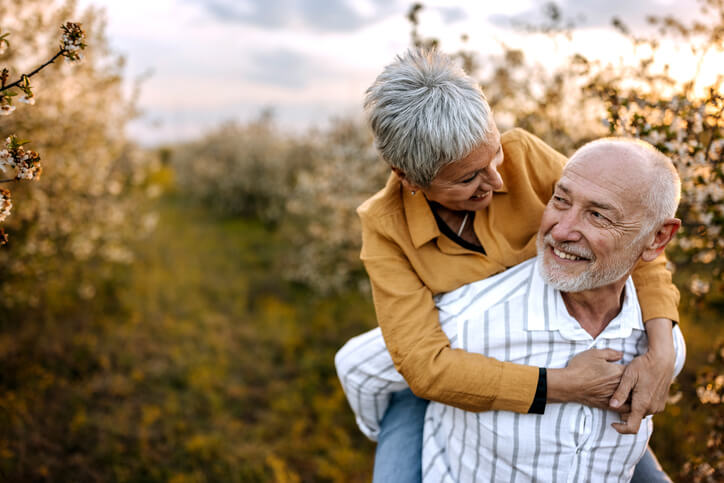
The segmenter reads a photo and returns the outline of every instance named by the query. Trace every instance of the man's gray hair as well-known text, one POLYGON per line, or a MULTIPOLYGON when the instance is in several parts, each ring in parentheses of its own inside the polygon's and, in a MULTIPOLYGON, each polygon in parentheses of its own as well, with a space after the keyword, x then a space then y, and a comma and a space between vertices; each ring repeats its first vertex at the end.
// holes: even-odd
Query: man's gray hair
POLYGON ((642 186, 642 201, 648 216, 645 221, 638 239, 648 235, 666 220, 675 217, 680 199, 681 189, 681 182, 678 173, 671 160, 649 143, 639 139, 619 137, 607 137, 590 142, 578 149, 570 161, 581 159, 594 149, 603 145, 611 145, 625 149, 620 151, 622 156, 637 156, 648 162, 648 181, 646 186, 642 186))
POLYGON ((458 67, 450 57, 436 50, 410 49, 387 66, 367 90, 364 104, 369 124, 374 134, 376 146, 384 160, 393 167, 402 171, 409 181, 422 187, 428 187, 443 166, 466 157, 492 133, 490 108, 478 84, 458 67))

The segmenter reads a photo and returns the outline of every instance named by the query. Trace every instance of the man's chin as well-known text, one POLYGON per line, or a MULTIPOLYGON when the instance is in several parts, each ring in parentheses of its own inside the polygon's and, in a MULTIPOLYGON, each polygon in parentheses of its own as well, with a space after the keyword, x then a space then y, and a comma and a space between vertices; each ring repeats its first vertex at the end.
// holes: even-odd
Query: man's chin
POLYGON ((590 282, 585 272, 581 273, 571 273, 564 267, 562 267, 553 261, 544 256, 540 268, 541 276, 547 284, 560 291, 565 292, 580 292, 589 289, 590 282))

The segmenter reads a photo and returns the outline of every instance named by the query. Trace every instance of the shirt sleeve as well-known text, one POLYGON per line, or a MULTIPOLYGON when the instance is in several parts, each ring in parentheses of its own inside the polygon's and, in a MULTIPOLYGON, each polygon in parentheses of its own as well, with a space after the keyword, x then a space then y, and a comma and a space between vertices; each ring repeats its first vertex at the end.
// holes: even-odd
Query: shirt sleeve
POLYGON ((539 368, 504 362, 482 355, 451 348, 449 339, 442 330, 432 293, 421 281, 398 245, 370 227, 363 219, 363 243, 362 258, 371 282, 375 307, 380 328, 394 365, 417 396, 471 411, 504 410, 527 414, 532 404, 539 384, 539 368))
POLYGON ((392 393, 408 387, 403 378, 395 369, 380 332, 378 328, 349 340, 335 355, 335 364, 338 376, 344 392, 350 406, 355 415, 356 422, 361 431, 372 441, 377 441, 380 430, 380 424, 389 404, 392 393))
POLYGON ((639 261, 632 274, 642 312, 642 319, 646 321, 656 318, 666 318, 675 322, 679 321, 678 307, 679 299, 679 292, 673 283, 671 272, 666 268, 667 260, 663 253, 651 262, 639 261))

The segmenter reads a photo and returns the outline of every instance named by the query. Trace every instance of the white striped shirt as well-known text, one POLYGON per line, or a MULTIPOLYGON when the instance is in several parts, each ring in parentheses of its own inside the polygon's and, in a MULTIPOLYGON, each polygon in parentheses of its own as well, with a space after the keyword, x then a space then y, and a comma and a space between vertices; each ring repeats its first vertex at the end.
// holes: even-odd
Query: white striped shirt
MULTIPOLYGON (((425 423, 423 450, 423 481, 629 481, 635 465, 643 454, 652 429, 651 418, 647 417, 637 435, 620 435, 609 425, 620 419, 616 413, 571 403, 547 404, 545 414, 541 415, 494 411, 474 413, 433 402, 428 406, 425 423)), ((632 280, 626 282, 624 302, 618 315, 595 340, 568 313, 559 292, 543 282, 532 259, 495 276, 460 288, 437 298, 441 324, 454 347, 508 361, 549 368, 564 368, 573 356, 590 348, 612 348, 624 353, 622 363, 627 363, 647 349, 647 341, 632 280)), ((335 360, 342 385, 362 431, 371 439, 375 439, 391 393, 408 387, 395 370, 379 331, 375 329, 350 341, 340 350, 335 360)), ((676 373, 681 370, 685 354, 683 339, 677 325, 673 330, 677 356, 676 373)))

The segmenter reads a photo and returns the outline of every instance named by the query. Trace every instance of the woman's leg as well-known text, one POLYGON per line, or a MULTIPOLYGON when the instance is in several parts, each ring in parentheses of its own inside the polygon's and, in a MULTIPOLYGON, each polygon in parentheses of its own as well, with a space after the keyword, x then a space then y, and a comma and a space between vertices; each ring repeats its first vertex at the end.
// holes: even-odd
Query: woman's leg
POLYGON ((417 397, 407 389, 393 394, 386 412, 382 421, 375 456, 373 479, 373 483, 420 483, 422 478, 421 462, 424 419, 428 401, 417 397))
POLYGON ((650 447, 647 447, 645 454, 636 466, 631 483, 671 483, 671 479, 667 476, 652 451, 650 447))

